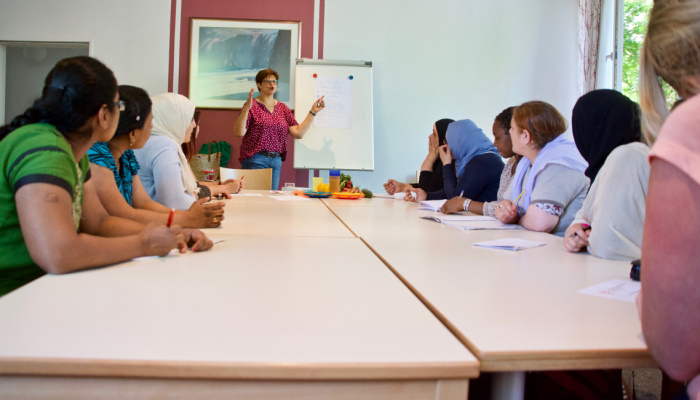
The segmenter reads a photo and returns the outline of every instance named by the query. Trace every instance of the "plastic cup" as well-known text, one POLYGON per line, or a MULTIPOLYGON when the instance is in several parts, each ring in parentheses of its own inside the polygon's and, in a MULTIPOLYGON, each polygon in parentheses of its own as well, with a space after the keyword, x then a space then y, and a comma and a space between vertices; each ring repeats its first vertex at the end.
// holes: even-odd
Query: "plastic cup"
POLYGON ((204 180, 208 182, 213 182, 215 179, 216 175, 216 171, 212 169, 206 169, 201 171, 203 175, 204 180))

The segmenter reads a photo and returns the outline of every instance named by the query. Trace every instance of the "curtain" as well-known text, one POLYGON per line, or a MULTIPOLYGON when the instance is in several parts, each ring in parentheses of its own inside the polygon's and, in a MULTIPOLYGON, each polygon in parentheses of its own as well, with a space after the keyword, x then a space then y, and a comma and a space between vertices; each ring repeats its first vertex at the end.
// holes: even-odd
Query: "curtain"
POLYGON ((579 25, 578 44, 578 95, 580 96, 590 91, 595 89, 599 47, 599 41, 601 14, 602 0, 579 0, 578 21, 579 25))

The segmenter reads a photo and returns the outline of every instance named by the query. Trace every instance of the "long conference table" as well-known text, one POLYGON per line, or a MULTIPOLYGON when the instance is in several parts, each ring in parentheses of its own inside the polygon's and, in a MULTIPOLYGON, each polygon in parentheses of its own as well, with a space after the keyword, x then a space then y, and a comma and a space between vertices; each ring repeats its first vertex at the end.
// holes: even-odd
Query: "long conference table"
POLYGON ((77 398, 416 399, 466 399, 469 380, 484 372, 496 372, 494 398, 522 398, 525 370, 643 367, 654 365, 643 341, 634 305, 576 293, 580 289, 629 274, 628 263, 602 260, 586 254, 567 254, 556 236, 524 231, 463 231, 416 217, 416 204, 381 198, 353 200, 280 198, 265 192, 250 191, 226 201, 226 217, 221 228, 203 230, 218 241, 210 251, 136 260, 107 267, 58 276, 48 275, 0 298, 0 398, 77 398), (546 242, 547 246, 516 252, 474 247, 472 242, 512 236, 546 242))

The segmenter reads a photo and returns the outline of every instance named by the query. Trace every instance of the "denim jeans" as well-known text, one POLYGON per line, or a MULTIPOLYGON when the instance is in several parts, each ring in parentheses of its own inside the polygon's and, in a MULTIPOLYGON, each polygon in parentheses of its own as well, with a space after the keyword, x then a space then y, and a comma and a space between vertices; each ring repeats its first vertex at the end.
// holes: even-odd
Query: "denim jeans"
POLYGON ((261 169, 272 168, 272 173, 271 190, 278 190, 282 161, 280 156, 273 158, 257 153, 250 158, 244 159, 241 163, 241 169, 261 169))

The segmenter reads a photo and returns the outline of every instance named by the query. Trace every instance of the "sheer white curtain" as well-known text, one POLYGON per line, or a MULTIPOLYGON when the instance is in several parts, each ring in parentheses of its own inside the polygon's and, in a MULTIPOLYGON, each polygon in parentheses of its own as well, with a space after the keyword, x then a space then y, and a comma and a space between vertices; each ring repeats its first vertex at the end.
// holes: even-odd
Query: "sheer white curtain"
POLYGON ((579 25, 578 48, 578 92, 579 96, 595 89, 598 58, 602 0, 579 0, 579 15, 578 19, 579 25))

